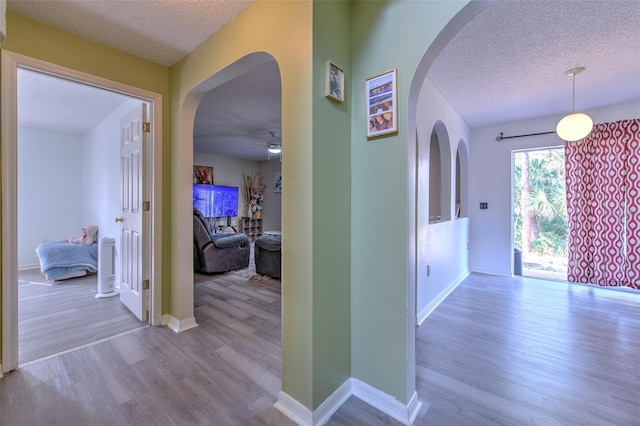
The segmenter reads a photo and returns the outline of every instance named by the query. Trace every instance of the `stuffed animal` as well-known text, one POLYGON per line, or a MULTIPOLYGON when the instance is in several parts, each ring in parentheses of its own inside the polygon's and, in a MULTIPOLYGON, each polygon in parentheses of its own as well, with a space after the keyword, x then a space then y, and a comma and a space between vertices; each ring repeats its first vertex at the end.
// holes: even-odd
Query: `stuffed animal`
POLYGON ((98 240, 98 227, 95 225, 91 225, 82 228, 82 237, 76 237, 74 236, 70 237, 69 242, 75 244, 91 245, 98 240))

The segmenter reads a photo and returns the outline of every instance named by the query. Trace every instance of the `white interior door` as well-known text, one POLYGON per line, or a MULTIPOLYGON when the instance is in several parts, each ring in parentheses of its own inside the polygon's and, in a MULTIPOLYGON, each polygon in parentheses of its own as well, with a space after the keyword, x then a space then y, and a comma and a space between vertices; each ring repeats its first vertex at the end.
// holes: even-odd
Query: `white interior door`
POLYGON ((143 256, 144 251, 142 234, 143 230, 143 201, 144 195, 143 180, 145 164, 144 160, 145 138, 147 134, 143 130, 146 114, 145 104, 141 104, 121 120, 120 142, 121 162, 121 216, 115 219, 121 224, 120 243, 120 269, 121 273, 120 286, 120 299, 140 320, 147 321, 147 307, 148 291, 143 288, 143 281, 146 277, 143 256))

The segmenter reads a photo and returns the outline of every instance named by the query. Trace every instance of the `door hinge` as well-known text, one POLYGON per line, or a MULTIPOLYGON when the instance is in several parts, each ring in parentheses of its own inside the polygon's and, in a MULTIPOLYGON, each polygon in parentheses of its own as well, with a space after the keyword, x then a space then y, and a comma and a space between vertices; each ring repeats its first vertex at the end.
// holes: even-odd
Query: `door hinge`
POLYGON ((148 133, 150 132, 150 122, 143 122, 142 124, 142 128, 143 132, 148 133))
POLYGON ((142 285, 143 290, 148 290, 150 285, 150 284, 148 279, 144 279, 146 280, 143 280, 142 285))
POLYGON ((148 201, 144 201, 143 204, 143 211, 150 211, 150 202, 148 201))

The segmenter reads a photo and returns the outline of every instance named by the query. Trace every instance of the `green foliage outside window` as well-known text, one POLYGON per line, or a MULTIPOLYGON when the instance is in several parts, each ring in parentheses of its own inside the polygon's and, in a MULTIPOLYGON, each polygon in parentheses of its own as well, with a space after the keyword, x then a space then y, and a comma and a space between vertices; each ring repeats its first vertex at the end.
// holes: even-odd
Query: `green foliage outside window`
POLYGON ((514 228, 515 246, 527 254, 527 237, 523 233, 528 232, 531 252, 566 256, 567 250, 567 224, 564 149, 560 148, 555 149, 521 152, 515 154, 514 176, 514 228))

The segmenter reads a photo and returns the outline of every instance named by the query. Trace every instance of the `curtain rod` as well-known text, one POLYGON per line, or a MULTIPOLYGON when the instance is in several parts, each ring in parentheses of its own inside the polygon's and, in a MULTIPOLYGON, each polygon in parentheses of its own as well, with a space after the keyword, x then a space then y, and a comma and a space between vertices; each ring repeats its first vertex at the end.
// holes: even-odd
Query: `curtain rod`
POLYGON ((528 134, 509 136, 503 136, 503 132, 500 132, 500 135, 496 137, 496 141, 500 141, 504 139, 518 138, 523 137, 533 136, 551 134, 557 133, 554 131, 548 131, 550 132, 545 132, 528 134))

